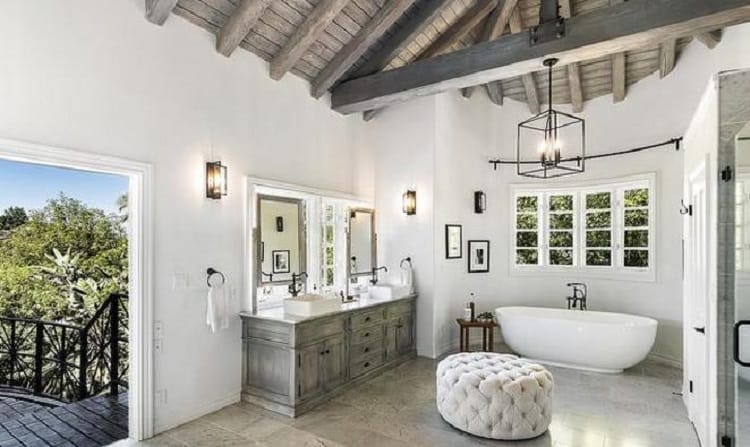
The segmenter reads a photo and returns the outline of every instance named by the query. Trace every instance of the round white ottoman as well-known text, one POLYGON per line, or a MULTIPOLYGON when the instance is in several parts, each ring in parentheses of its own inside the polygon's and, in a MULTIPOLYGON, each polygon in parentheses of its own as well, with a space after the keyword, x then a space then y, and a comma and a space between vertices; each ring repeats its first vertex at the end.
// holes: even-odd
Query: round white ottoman
POLYGON ((546 431, 551 421, 551 399, 554 385, 552 375, 542 366, 519 358, 513 355, 490 353, 459 353, 447 357, 439 363, 436 374, 437 384, 437 408, 443 419, 457 429, 482 437, 503 440, 521 440, 537 437, 546 431))

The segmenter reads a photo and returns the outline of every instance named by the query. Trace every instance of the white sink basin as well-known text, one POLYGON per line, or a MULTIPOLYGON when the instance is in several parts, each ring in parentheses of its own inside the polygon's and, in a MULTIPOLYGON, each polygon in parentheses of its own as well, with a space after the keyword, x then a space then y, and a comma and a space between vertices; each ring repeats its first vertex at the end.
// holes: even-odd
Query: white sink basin
POLYGON ((368 292, 370 297, 376 299, 397 299, 405 297, 409 294, 409 286, 398 284, 379 284, 370 286, 368 292))
POLYGON ((340 297, 325 297, 321 295, 313 294, 306 294, 295 297, 288 298, 283 301, 284 312, 290 314, 302 316, 310 316, 337 311, 341 309, 340 297))

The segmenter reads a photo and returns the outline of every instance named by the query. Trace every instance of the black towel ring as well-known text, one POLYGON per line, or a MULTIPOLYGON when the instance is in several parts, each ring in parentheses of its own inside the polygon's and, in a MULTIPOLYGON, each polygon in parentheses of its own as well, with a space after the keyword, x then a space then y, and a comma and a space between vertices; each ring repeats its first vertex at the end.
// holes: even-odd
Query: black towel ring
POLYGON ((207 271, 207 283, 208 287, 212 287, 211 286, 210 280, 213 275, 217 275, 221 276, 222 284, 226 284, 226 279, 224 274, 221 272, 213 268, 208 268, 207 271))

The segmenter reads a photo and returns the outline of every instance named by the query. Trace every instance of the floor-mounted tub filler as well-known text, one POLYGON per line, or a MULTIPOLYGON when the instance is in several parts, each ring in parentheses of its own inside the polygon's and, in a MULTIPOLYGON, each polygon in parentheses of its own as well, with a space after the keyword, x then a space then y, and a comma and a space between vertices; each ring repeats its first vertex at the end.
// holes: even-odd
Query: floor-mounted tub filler
POLYGON ((618 373, 637 364, 646 358, 654 344, 658 322, 651 318, 615 313, 527 307, 502 307, 495 310, 504 341, 513 351, 522 356, 540 362, 552 365, 608 373, 618 373))

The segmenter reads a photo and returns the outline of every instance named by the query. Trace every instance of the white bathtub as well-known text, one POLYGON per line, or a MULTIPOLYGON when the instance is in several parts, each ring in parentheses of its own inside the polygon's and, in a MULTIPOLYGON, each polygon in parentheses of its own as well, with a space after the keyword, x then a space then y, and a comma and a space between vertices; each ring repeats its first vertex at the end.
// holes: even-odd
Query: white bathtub
POLYGON ((658 322, 654 319, 624 314, 601 312, 529 307, 500 307, 495 312, 505 343, 515 352, 524 357, 552 365, 582 369, 599 372, 616 373, 633 366, 645 359, 654 344, 658 322))

